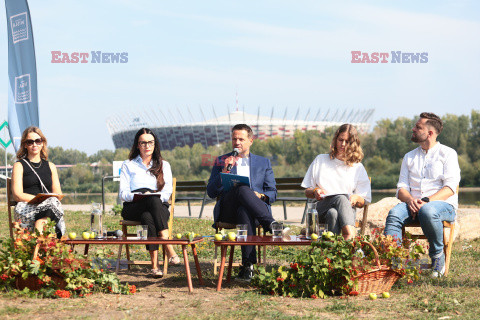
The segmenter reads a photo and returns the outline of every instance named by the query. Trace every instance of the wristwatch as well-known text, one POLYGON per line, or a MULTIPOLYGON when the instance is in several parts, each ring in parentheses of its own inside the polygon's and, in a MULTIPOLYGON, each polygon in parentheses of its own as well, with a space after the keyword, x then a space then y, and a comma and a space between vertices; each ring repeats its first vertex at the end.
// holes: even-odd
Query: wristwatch
POLYGON ((430 200, 428 197, 424 197, 420 199, 422 200, 422 201, 427 203, 431 201, 430 200))

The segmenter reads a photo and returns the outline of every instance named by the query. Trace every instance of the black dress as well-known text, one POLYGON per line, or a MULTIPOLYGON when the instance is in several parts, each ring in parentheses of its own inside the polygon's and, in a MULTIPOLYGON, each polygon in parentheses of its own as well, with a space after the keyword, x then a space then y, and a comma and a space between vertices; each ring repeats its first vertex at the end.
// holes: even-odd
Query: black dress
POLYGON ((25 159, 32 167, 32 168, 26 163, 22 160, 18 161, 23 165, 23 192, 28 194, 35 195, 39 193, 43 193, 52 192, 52 173, 48 161, 42 159, 40 163, 35 163, 25 159), (42 186, 36 174, 32 170, 33 167, 38 175, 42 180, 47 190, 43 190, 42 186))

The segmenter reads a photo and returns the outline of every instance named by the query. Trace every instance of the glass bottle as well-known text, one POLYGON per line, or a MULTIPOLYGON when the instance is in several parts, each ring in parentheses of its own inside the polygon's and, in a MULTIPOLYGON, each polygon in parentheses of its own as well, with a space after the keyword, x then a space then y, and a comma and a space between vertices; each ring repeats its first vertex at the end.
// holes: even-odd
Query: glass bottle
POLYGON ((318 223, 319 225, 318 217, 318 213, 316 209, 316 202, 312 202, 307 204, 306 220, 305 219, 306 226, 305 224, 306 236, 307 239, 311 239, 311 234, 314 233, 318 234, 318 223))
POLYGON ((102 237, 103 233, 103 223, 101 207, 100 203, 92 203, 91 217, 90 220, 90 231, 95 234, 95 237, 100 238, 102 237))

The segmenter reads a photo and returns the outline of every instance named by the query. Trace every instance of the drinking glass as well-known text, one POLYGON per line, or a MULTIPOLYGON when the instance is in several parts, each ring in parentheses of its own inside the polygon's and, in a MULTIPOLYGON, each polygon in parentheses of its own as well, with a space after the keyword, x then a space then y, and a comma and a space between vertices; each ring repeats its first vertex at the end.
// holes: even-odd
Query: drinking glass
POLYGON ((323 233, 328 231, 328 226, 329 225, 320 223, 319 225, 318 223, 318 234, 320 237, 323 233))
POLYGON ((237 233, 237 241, 246 241, 247 237, 247 224, 238 224, 236 225, 237 233))
POLYGON ((143 240, 147 239, 148 231, 148 226, 146 225, 138 225, 136 229, 138 238, 143 240))
POLYGON ((100 231, 98 231, 98 235, 97 238, 100 239, 106 239, 107 237, 107 230, 106 226, 102 225, 100 231))
POLYGON ((273 239, 280 239, 282 238, 283 224, 284 223, 280 222, 274 221, 271 226, 272 228, 273 239))

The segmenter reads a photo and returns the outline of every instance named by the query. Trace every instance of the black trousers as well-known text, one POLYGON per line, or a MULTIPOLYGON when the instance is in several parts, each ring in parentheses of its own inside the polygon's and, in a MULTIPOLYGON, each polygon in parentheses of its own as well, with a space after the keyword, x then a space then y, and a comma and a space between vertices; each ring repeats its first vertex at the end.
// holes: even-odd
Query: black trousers
MULTIPOLYGON (((142 225, 148 225, 148 237, 158 237, 158 233, 163 230, 168 229, 168 222, 170 214, 167 205, 163 203, 160 197, 151 196, 136 202, 124 202, 121 216, 127 220, 141 221, 142 225)), ((159 245, 145 245, 148 251, 158 250, 159 245)))
MULTIPOLYGON (((220 214, 218 220, 222 222, 237 224, 247 224, 247 235, 256 235, 256 228, 257 224, 261 224, 265 231, 270 231, 270 226, 274 219, 266 204, 259 198, 255 195, 254 191, 247 186, 238 186, 223 194, 220 200, 220 214)), ((242 252, 242 263, 244 266, 247 262, 253 264, 257 263, 256 252, 255 246, 241 246, 242 252)))

